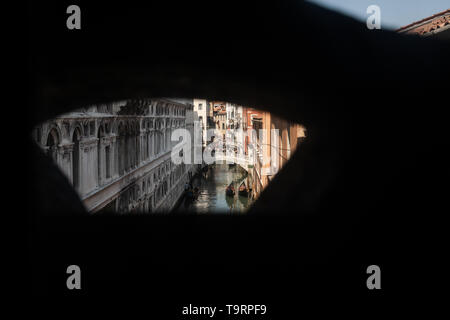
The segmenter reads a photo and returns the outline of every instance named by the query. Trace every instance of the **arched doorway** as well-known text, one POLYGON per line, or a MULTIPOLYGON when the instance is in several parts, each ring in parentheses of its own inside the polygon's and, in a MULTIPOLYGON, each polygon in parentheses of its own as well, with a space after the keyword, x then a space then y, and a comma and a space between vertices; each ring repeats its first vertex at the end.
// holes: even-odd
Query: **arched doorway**
POLYGON ((46 144, 47 150, 47 155, 48 155, 53 158, 56 164, 57 162, 57 148, 59 144, 59 137, 58 133, 56 129, 53 129, 49 132, 46 144))
POLYGON ((76 128, 73 134, 72 143, 73 141, 73 151, 72 155, 73 159, 72 164, 72 171, 73 185, 76 190, 78 190, 80 185, 80 147, 79 142, 81 139, 81 134, 80 129, 76 128))

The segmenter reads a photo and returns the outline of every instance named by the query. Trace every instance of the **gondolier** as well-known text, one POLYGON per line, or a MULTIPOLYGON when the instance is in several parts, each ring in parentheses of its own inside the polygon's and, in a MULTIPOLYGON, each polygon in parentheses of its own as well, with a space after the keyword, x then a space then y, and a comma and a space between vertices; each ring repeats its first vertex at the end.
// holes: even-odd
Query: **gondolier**
POLYGON ((227 196, 231 196, 231 197, 235 195, 235 190, 232 182, 231 182, 226 189, 226 194, 227 196))

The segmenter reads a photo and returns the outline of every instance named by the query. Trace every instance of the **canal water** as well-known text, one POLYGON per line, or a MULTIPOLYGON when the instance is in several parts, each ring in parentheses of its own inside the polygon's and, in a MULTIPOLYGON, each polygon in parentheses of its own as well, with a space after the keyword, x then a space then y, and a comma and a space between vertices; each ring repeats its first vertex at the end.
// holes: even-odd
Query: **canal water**
POLYGON ((237 191, 243 180, 248 185, 247 172, 238 165, 230 166, 227 164, 215 164, 210 165, 206 176, 197 175, 192 182, 193 188, 198 187, 200 191, 198 198, 194 201, 183 200, 177 210, 192 213, 214 213, 237 214, 244 213, 250 207, 252 200, 248 197, 239 196, 237 191), (232 182, 237 193, 232 197, 226 195, 226 187, 232 182))

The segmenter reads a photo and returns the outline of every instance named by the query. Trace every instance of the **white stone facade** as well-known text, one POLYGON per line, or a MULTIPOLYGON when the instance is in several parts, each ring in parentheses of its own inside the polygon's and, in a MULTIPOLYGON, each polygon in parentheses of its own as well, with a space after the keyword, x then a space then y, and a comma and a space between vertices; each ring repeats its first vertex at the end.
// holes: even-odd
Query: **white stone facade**
POLYGON ((192 177, 197 168, 194 164, 174 164, 171 160, 171 151, 176 142, 171 142, 171 133, 178 128, 186 128, 193 134, 193 103, 164 99, 146 99, 144 100, 129 100, 111 104, 94 106, 60 116, 36 127, 33 133, 35 141, 51 156, 75 188, 88 210, 94 212, 104 209, 121 213, 130 212, 143 212, 170 211, 183 193, 184 184, 192 177))

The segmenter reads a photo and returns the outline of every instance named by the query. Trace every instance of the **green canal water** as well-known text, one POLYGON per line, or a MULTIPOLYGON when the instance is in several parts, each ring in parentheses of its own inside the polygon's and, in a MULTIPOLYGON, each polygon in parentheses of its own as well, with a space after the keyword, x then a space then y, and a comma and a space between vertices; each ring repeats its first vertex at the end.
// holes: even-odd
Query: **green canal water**
POLYGON ((183 200, 177 210, 192 213, 204 214, 209 213, 238 214, 244 213, 250 207, 252 200, 248 197, 239 196, 237 192, 233 197, 227 196, 225 192, 228 185, 233 182, 236 192, 243 180, 247 184, 247 175, 246 171, 237 165, 233 166, 226 164, 214 164, 210 166, 206 177, 196 176, 192 182, 193 187, 199 187, 200 193, 197 200, 193 201, 189 201, 183 200))

